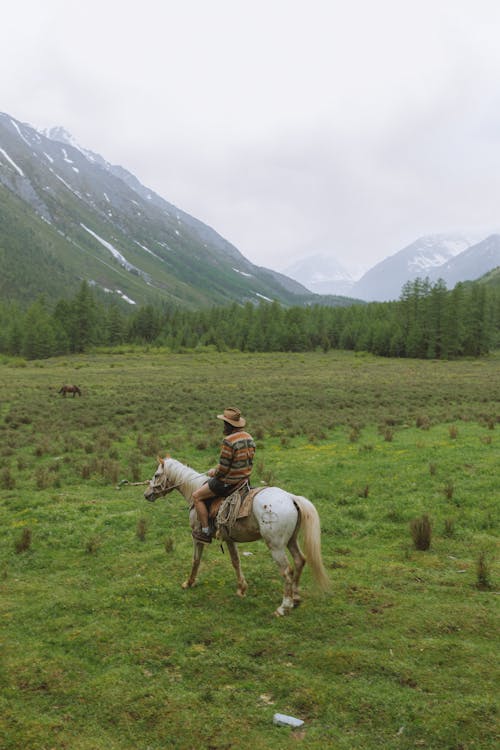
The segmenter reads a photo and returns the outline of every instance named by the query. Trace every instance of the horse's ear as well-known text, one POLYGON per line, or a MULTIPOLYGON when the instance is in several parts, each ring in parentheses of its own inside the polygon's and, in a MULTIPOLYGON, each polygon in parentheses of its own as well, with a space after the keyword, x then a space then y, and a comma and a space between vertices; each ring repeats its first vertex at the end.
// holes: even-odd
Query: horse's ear
POLYGON ((163 466, 164 462, 164 459, 162 457, 158 455, 157 458, 158 463, 163 466))

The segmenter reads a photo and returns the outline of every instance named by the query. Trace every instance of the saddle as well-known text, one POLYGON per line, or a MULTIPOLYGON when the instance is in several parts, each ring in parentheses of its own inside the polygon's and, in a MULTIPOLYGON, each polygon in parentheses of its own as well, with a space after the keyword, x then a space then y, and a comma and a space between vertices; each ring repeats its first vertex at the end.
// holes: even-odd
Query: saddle
POLYGON ((215 498, 210 502, 209 509, 209 518, 211 525, 225 532, 229 535, 233 524, 239 519, 248 517, 251 512, 254 498, 264 487, 252 488, 246 483, 227 497, 219 497, 215 498))

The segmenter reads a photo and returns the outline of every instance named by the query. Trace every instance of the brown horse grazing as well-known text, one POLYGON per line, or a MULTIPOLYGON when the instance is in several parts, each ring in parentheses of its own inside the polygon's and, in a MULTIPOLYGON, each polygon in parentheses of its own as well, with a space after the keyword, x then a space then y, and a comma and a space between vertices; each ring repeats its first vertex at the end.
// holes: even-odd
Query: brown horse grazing
POLYGON ((65 398, 68 393, 73 394, 73 398, 77 395, 82 396, 80 388, 76 385, 63 385, 59 391, 57 392, 62 394, 65 398))

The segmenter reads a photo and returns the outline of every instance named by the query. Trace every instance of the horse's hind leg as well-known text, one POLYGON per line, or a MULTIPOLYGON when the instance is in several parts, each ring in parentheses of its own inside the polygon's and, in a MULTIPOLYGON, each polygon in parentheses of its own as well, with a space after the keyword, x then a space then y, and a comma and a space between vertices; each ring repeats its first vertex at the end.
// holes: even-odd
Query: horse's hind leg
POLYGON ((194 552, 193 557, 192 568, 189 576, 187 580, 182 583, 182 588, 185 589, 193 587, 195 584, 203 550, 203 543, 199 542, 194 542, 194 552))
POLYGON ((292 595, 294 606, 299 606, 301 599, 299 591, 299 585, 300 579, 306 560, 298 544, 296 537, 294 536, 287 545, 294 562, 294 566, 292 586, 292 595))
POLYGON ((294 605, 293 594, 293 572, 289 564, 287 556, 284 548, 278 548, 278 549, 270 547, 271 554, 278 566, 281 574, 284 580, 284 591, 282 603, 276 610, 274 614, 277 616, 282 616, 287 614, 292 610, 294 605))
POLYGON ((230 555, 232 564, 236 574, 238 584, 237 595, 241 597, 245 596, 248 586, 241 569, 239 554, 235 543, 229 540, 226 541, 230 555))

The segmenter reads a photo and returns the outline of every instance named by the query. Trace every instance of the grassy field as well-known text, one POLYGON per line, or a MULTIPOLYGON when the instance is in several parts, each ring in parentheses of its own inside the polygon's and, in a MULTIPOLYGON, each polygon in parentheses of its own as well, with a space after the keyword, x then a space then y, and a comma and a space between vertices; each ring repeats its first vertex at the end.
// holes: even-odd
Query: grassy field
POLYGON ((163 351, 121 351, 37 362, 5 361, 0 364, 0 748, 7 750, 123 750, 287 748, 481 750, 497 747, 498 560, 496 547, 499 503, 500 357, 460 362, 394 361, 350 353, 257 355, 200 353, 171 355, 163 351), (324 561, 332 580, 331 594, 315 592, 307 566, 303 578, 303 604, 286 619, 272 618, 283 588, 276 568, 262 542, 240 546, 249 592, 239 600, 229 557, 215 544, 204 554, 198 587, 186 592, 179 587, 190 567, 192 550, 185 501, 175 493, 150 505, 143 500, 142 488, 117 484, 151 478, 157 452, 167 453, 203 472, 217 460, 221 428, 214 415, 227 405, 240 406, 258 445, 254 483, 276 484, 313 500, 322 519, 324 561), (428 514, 431 525, 430 549, 416 550, 409 525, 428 514), (306 722, 298 731, 272 725, 275 711, 292 715, 306 722), (63 398, 56 393, 65 381, 81 386, 82 398, 63 398))

